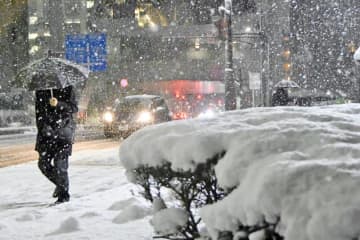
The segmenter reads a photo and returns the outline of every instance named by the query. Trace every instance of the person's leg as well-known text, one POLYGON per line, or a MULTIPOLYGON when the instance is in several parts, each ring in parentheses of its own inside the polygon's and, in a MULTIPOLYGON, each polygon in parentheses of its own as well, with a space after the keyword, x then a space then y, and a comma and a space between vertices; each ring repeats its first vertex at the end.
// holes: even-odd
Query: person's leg
POLYGON ((60 151, 55 154, 54 160, 54 164, 56 171, 56 183, 58 190, 58 195, 57 193, 58 201, 56 202, 62 202, 69 201, 70 197, 69 192, 69 188, 68 167, 68 162, 69 152, 65 149, 61 149, 60 151))
POLYGON ((57 175, 56 171, 54 167, 51 163, 54 158, 53 154, 50 152, 44 152, 40 153, 39 151, 39 155, 38 166, 41 172, 52 182, 56 185, 57 185, 56 175, 57 175))

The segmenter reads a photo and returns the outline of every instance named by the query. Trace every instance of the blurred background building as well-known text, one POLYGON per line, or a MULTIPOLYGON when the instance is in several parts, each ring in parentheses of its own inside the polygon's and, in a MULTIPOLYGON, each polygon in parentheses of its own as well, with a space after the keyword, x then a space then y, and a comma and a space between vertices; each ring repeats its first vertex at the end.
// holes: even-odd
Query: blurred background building
MULTIPOLYGON (((8 87, 7 82, 25 63, 45 56, 50 48, 54 54, 64 55, 66 36, 96 33, 106 33, 106 70, 92 73, 90 81, 92 90, 97 94, 88 94, 88 101, 107 101, 120 94, 143 92, 143 82, 182 79, 191 80, 224 81, 224 41, 227 24, 223 21, 221 9, 224 0, 56 0, 4 0, 0 5, 2 12, 1 17, 0 85, 3 89, 8 87), (127 79, 129 84, 124 88, 119 85, 120 79, 127 79)), ((301 87, 338 90, 353 100, 359 96, 359 85, 353 71, 354 65, 351 59, 353 52, 359 45, 359 16, 360 2, 355 0, 321 0, 317 1, 309 0, 280 1, 272 0, 233 0, 233 53, 234 75, 241 107, 269 105, 273 85, 284 78, 298 83, 301 87)))
POLYGON ((86 1, 82 0, 73 1, 71 0, 60 0, 56 1, 48 0, 28 0, 29 18, 29 46, 30 60, 32 60, 44 57, 49 49, 54 52, 64 53, 64 46, 65 36, 68 34, 80 34, 87 33, 88 30, 86 25, 87 21, 87 10, 86 1))
POLYGON ((360 28, 359 24, 360 16, 360 2, 355 0, 336 0, 328 1, 324 0, 314 1, 303 1, 298 0, 291 1, 289 43, 291 66, 291 77, 302 86, 312 89, 327 89, 339 92, 342 95, 359 102, 359 86, 358 79, 360 78, 355 75, 353 57, 354 52, 360 43, 359 38, 360 28))
POLYGON ((0 76, 0 91, 8 91, 8 81, 16 74, 17 70, 24 66, 28 61, 28 48, 29 50, 28 41, 28 21, 27 0, 4 0, 0 2, 0 76))

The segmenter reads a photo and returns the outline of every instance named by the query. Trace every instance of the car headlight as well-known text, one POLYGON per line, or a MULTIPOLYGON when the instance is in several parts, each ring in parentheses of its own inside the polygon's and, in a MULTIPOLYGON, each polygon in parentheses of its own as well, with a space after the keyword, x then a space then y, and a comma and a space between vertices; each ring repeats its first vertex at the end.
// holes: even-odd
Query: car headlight
POLYGON ((207 109, 206 111, 199 114, 198 117, 201 118, 211 118, 215 116, 215 112, 211 109, 207 109))
POLYGON ((152 121, 153 119, 153 117, 151 113, 147 111, 144 111, 140 113, 137 119, 137 122, 144 123, 148 123, 152 121))
POLYGON ((114 118, 114 116, 112 112, 107 111, 107 113, 106 111, 103 115, 103 120, 108 123, 109 123, 113 122, 114 118))

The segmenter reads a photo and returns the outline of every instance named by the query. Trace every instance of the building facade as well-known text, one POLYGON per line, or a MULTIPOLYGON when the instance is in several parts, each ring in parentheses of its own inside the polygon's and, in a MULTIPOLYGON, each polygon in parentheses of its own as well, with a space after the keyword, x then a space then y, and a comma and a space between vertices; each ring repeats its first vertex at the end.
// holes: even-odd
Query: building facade
MULTIPOLYGON (((55 52, 64 52, 64 39, 67 34, 82 34, 98 32, 107 33, 107 71, 92 74, 94 84, 104 90, 105 95, 116 95, 118 91, 141 91, 139 82, 177 79, 210 80, 223 80, 225 56, 223 33, 226 25, 218 25, 222 13, 218 11, 224 1, 220 0, 207 1, 203 0, 190 1, 184 0, 143 1, 129 0, 61 0, 57 1, 45 0, 29 0, 29 27, 30 59, 36 59, 47 54, 48 48, 55 52), (128 89, 118 89, 118 81, 126 77, 129 81, 128 89)), ((266 0, 233 1, 233 17, 234 77, 237 84, 242 107, 269 105, 273 86, 282 79, 294 80, 302 86, 310 89, 339 90, 352 99, 358 94, 359 85, 353 73, 353 64, 351 60, 352 49, 359 45, 358 34, 359 3, 355 0, 288 1, 266 0), (258 78, 252 78, 260 74, 261 85, 255 84, 258 78)))
POLYGON ((48 0, 28 0, 29 30, 29 52, 31 60, 37 59, 46 56, 48 49, 56 53, 64 53, 64 43, 66 34, 82 34, 87 33, 87 9, 86 0, 60 0, 56 1, 48 0))
POLYGON ((9 1, 5 0, 0 3, 0 77, 0 92, 7 92, 9 89, 9 81, 15 76, 16 72, 28 62, 28 26, 27 21, 28 15, 27 8, 27 4, 25 0, 9 1))
POLYGON ((303 87, 314 91, 321 90, 329 90, 354 101, 359 101, 359 78, 355 73, 355 65, 352 58, 355 50, 359 45, 359 29, 360 1, 333 0, 329 1, 323 0, 318 1, 310 0, 283 1, 269 0, 256 1, 257 9, 256 16, 251 23, 257 25, 262 38, 261 57, 263 75, 262 80, 262 92, 264 105, 268 105, 273 86, 282 79, 293 80, 303 87))
MULTIPOLYGON (((177 79, 221 81, 224 79, 224 41, 219 38, 219 30, 215 24, 221 13, 218 12, 219 7, 223 4, 223 0, 214 0, 210 1, 200 0, 193 1, 181 0, 156 1, 114 0, 78 0, 74 1, 66 0, 53 1, 49 0, 29 0, 29 29, 30 59, 34 60, 46 56, 49 49, 54 53, 64 53, 64 39, 67 34, 106 33, 107 39, 107 71, 92 74, 94 88, 102 88, 105 95, 116 95, 119 90, 118 85, 119 80, 124 78, 129 79, 129 86, 125 91, 141 92, 140 82, 177 79)), ((259 72, 261 68, 255 56, 259 55, 259 49, 257 45, 255 51, 249 50, 248 62, 243 60, 239 54, 234 57, 235 77, 238 85, 243 84, 241 75, 247 71, 240 71, 242 64, 259 72), (251 57, 252 63, 248 64, 251 57)), ((252 1, 245 1, 245 6, 240 0, 234 3, 234 25, 238 25, 239 13, 253 9, 249 12, 255 13, 255 6, 252 1)), ((239 44, 237 51, 241 49, 239 44)))
POLYGON ((355 74, 353 56, 355 49, 360 45, 359 36, 360 2, 351 0, 313 1, 308 0, 304 1, 298 0, 291 3, 291 20, 290 24, 292 59, 292 77, 302 86, 313 89, 321 89, 335 91, 347 98, 357 101, 359 100, 359 87, 358 78, 355 74))

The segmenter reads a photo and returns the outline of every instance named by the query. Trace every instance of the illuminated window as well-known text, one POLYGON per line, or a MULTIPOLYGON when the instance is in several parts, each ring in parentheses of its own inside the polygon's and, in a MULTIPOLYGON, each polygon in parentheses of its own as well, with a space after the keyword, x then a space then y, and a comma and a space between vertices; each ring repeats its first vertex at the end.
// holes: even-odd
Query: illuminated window
POLYGON ((33 40, 37 38, 38 37, 38 33, 29 33, 29 40, 33 40))
POLYGON ((29 24, 32 25, 37 23, 38 19, 38 17, 36 16, 30 16, 29 19, 29 24))

